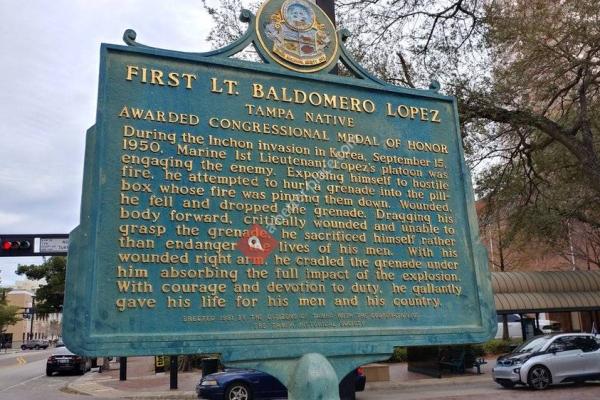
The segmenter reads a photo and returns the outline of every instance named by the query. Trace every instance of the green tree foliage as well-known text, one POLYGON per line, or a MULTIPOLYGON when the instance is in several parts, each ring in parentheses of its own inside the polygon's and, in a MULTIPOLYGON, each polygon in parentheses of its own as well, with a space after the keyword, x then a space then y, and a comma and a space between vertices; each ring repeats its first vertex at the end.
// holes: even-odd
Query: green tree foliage
MULTIPOLYGON (((338 26, 351 30, 353 35, 346 43, 355 57, 374 74, 393 84, 412 87, 426 87, 431 79, 440 80, 444 92, 457 96, 464 140, 470 163, 477 176, 477 189, 479 197, 488 199, 489 212, 501 212, 508 229, 506 243, 527 243, 533 236, 555 244, 565 241, 566 225, 571 222, 581 223, 598 234, 600 222, 600 3, 596 0, 565 1, 531 0, 442 0, 434 2, 423 0, 335 0, 338 26)), ((226 0, 220 7, 208 8, 217 25, 209 37, 216 48, 230 42, 246 29, 238 20, 236 13, 243 7, 255 10, 257 1, 226 0)))
POLYGON ((61 311, 64 299, 66 263, 66 257, 56 256, 50 258, 41 265, 20 265, 16 272, 19 275, 25 275, 28 279, 35 280, 45 279, 45 283, 39 287, 36 292, 36 312, 41 314, 52 313, 61 311))
POLYGON ((512 228, 526 227, 549 240, 564 238, 564 224, 570 220, 580 221, 600 228, 600 160, 598 154, 600 119, 600 45, 600 3, 591 1, 571 2, 550 2, 541 1, 518 1, 508 8, 501 2, 491 4, 487 10, 488 36, 494 50, 493 76, 495 80, 490 97, 472 97, 467 115, 506 123, 496 127, 487 137, 481 137, 481 146, 498 154, 498 162, 480 177, 480 193, 485 196, 497 196, 499 205, 513 204, 512 228))
POLYGON ((9 291, 8 289, 0 288, 0 333, 3 333, 8 326, 13 325, 19 321, 20 319, 18 314, 20 310, 17 306, 7 304, 6 295, 9 291))

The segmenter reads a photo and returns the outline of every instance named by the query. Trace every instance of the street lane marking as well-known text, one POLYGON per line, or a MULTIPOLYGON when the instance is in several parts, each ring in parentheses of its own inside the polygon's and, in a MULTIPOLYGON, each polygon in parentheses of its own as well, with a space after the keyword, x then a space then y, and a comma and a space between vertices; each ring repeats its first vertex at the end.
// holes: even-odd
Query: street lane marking
POLYGON ((20 356, 18 357, 16 357, 16 359, 19 365, 24 365, 28 362, 27 361, 24 357, 20 356))
POLYGON ((8 387, 0 390, 0 393, 3 392, 7 391, 13 388, 26 384, 30 382, 41 378, 45 376, 46 375, 39 375, 41 376, 37 376, 24 381, 8 387))

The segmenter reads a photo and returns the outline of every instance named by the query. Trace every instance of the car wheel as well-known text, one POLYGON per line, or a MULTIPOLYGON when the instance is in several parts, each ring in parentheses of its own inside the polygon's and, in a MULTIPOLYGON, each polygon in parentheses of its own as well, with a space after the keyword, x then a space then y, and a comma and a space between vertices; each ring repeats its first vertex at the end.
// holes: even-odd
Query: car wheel
POLYGON ((25 350, 28 348, 24 345, 21 345, 21 350, 25 350))
POLYGON ((508 381, 500 381, 502 382, 498 382, 498 384, 505 388, 514 388, 515 384, 514 382, 508 381))
POLYGON ((528 382, 529 386, 536 390, 543 390, 547 388, 551 384, 552 380, 550 371, 546 367, 537 365, 533 367, 529 372, 528 377, 528 382))
POLYGON ((228 387, 225 393, 225 400, 251 400, 252 396, 249 388, 246 384, 240 383, 234 383, 228 387))
POLYGON ((49 369, 46 369, 46 374, 47 376, 51 376, 53 375, 53 371, 49 369))

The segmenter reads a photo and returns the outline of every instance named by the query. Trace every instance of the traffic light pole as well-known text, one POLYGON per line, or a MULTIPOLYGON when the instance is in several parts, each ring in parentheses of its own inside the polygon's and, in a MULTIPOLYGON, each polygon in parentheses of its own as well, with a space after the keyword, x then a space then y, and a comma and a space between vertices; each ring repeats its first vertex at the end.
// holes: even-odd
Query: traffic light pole
POLYGON ((30 333, 29 331, 30 340, 33 340, 33 331, 35 315, 35 296, 32 296, 31 318, 30 327, 30 333))

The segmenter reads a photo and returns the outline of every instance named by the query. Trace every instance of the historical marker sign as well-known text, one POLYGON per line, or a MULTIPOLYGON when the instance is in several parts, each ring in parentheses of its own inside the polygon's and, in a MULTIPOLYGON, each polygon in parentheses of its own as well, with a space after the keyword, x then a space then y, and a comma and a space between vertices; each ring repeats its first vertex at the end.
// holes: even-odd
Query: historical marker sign
POLYGON ((352 62, 324 13, 310 2, 273 0, 264 5, 256 18, 246 15, 252 26, 237 48, 254 41, 266 64, 228 59, 235 46, 203 56, 139 46, 128 32, 129 47, 102 44, 97 122, 88 133, 81 224, 71 235, 65 315, 65 342, 75 352, 92 355, 141 355, 221 352, 226 360, 298 357, 310 350, 328 356, 391 352, 393 346, 486 341, 496 327, 485 250, 480 246, 469 173, 463 159, 455 99, 430 91, 402 89, 377 82, 352 62), (333 76, 326 73, 340 59, 361 79, 333 76))

